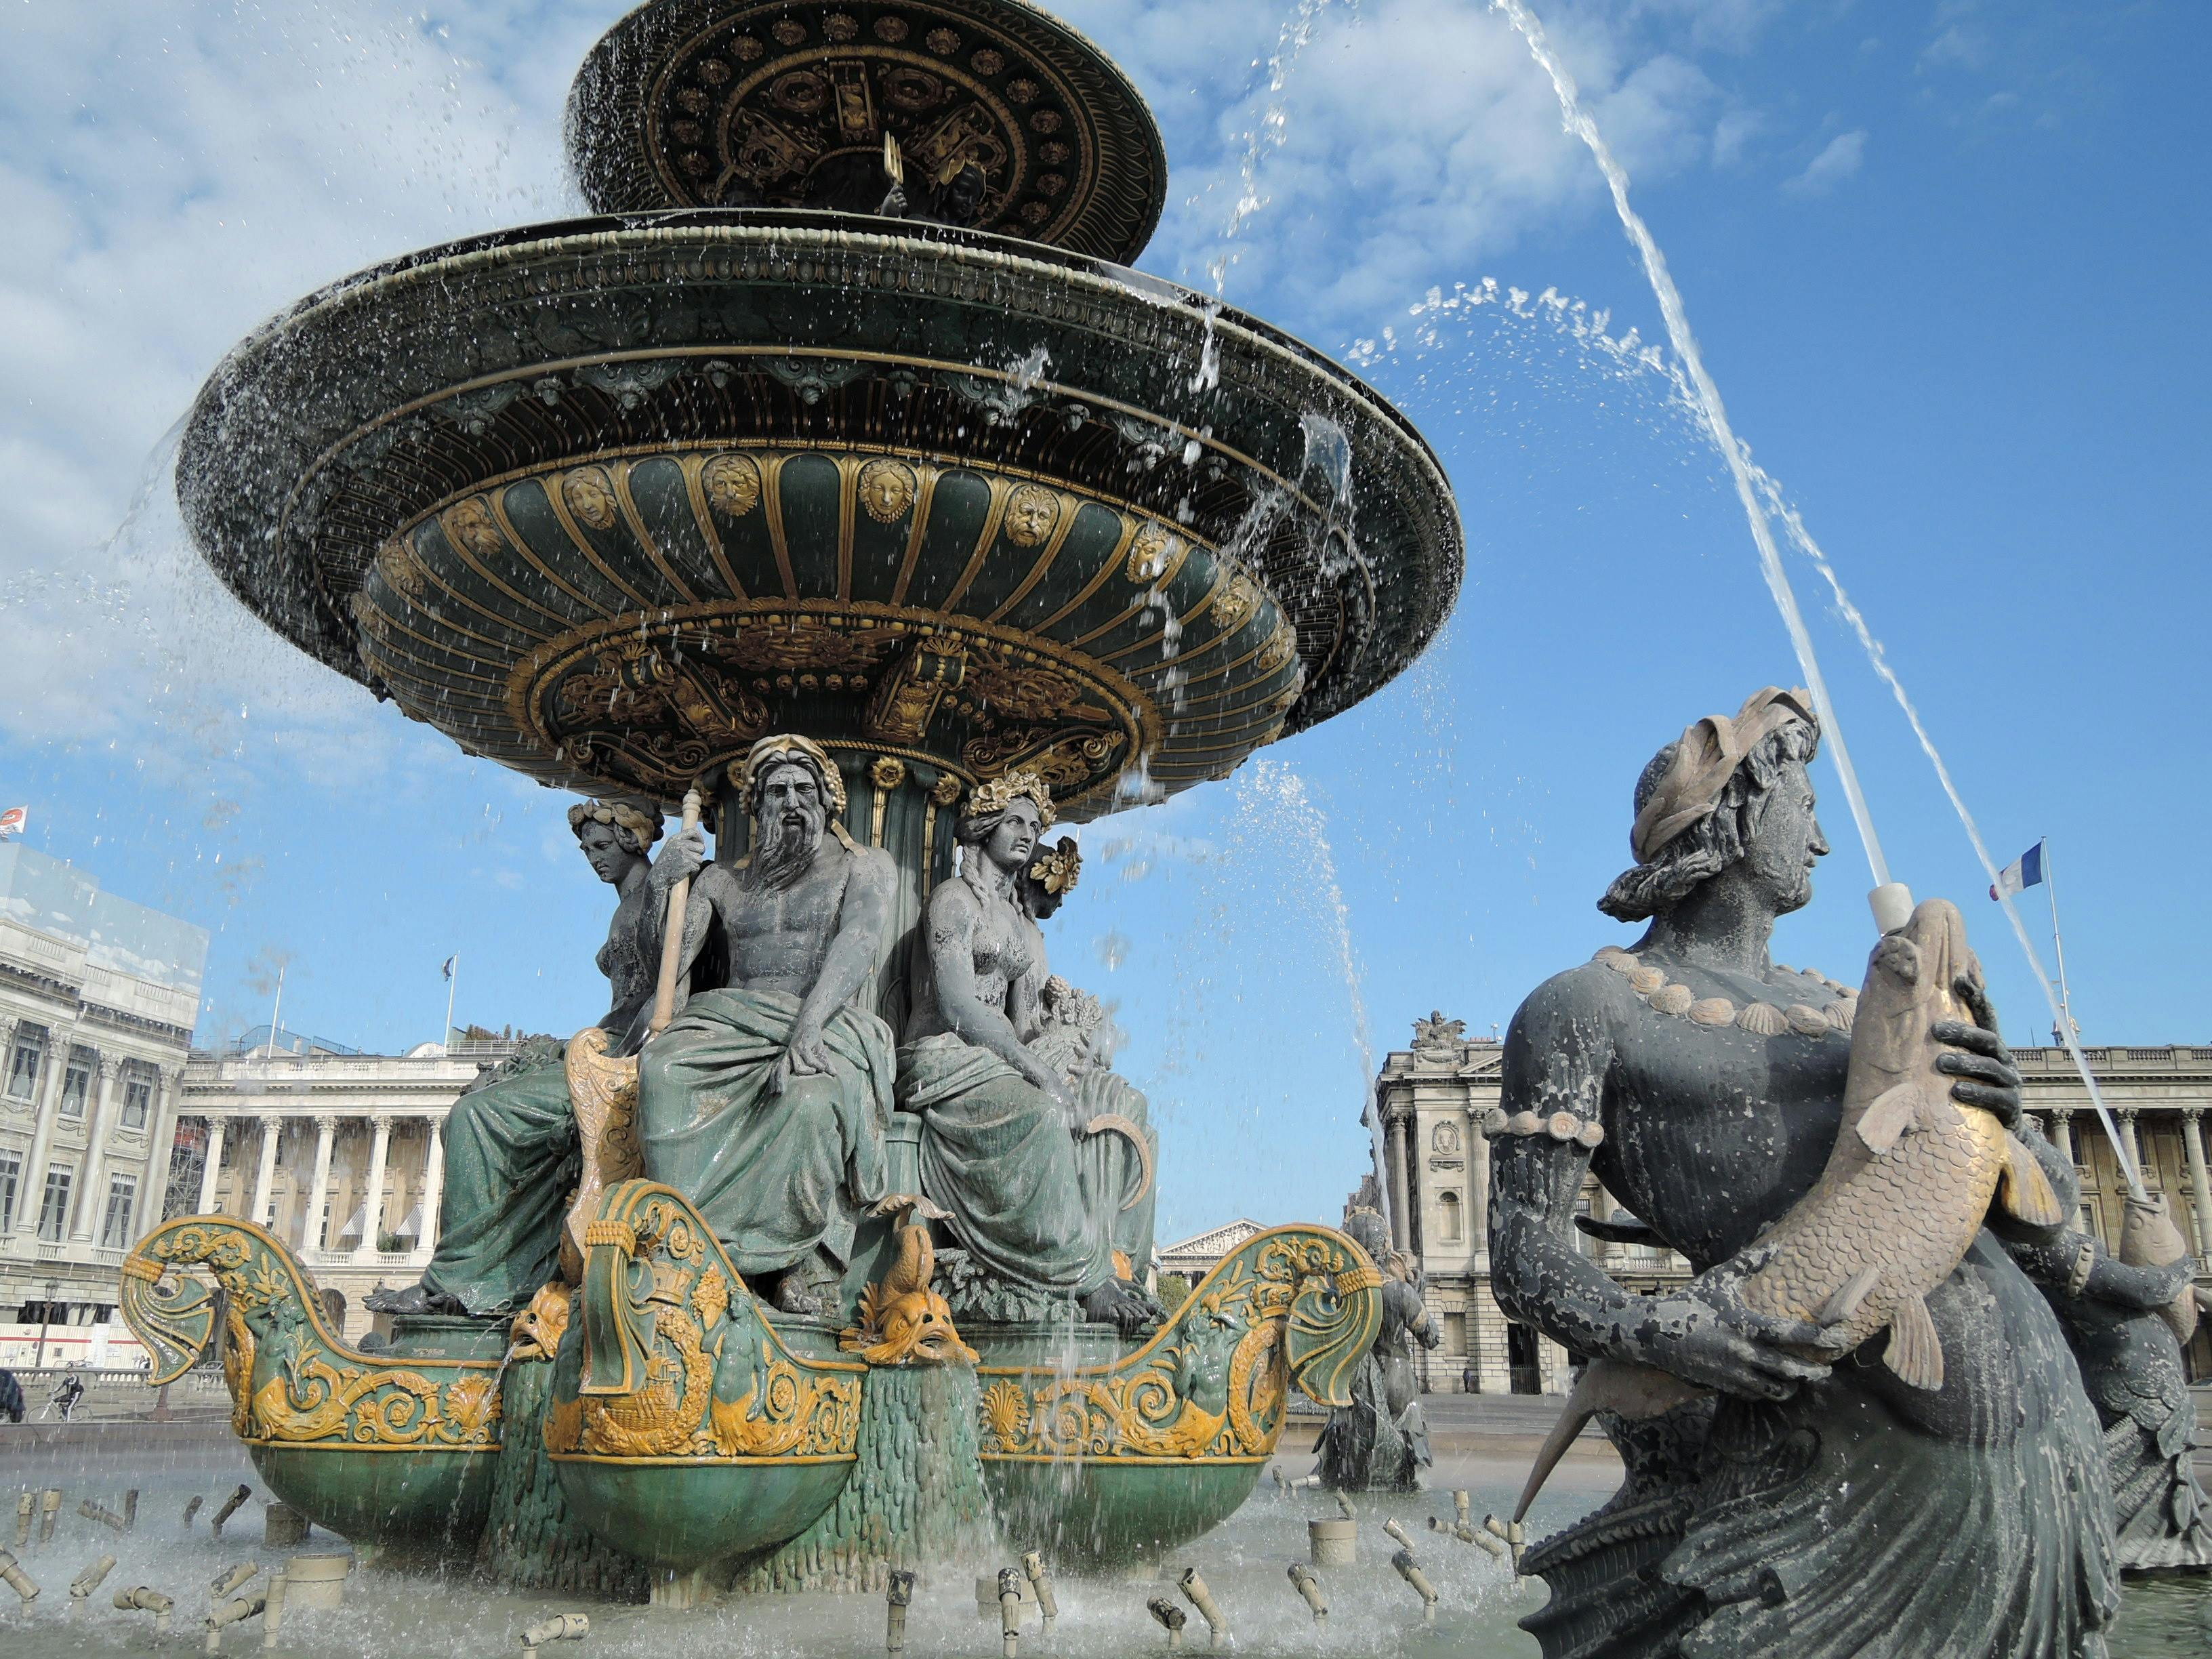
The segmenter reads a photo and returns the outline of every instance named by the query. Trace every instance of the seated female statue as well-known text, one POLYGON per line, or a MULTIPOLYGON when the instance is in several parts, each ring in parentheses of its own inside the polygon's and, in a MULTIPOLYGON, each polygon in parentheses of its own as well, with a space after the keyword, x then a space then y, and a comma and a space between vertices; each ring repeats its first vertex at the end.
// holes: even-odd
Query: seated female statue
POLYGON ((898 1057, 897 1104, 922 1116, 921 1166, 924 1193, 951 1212, 949 1225, 960 1244, 988 1273, 1023 1290, 1079 1302, 1085 1317, 1133 1331, 1158 1316, 1156 1305, 1115 1269, 1116 1229, 1133 1190, 1150 1186, 1151 1140, 1140 1094, 1094 1065, 1089 1042, 1070 1045, 1062 1020, 1046 1020, 1042 996, 1049 975, 1042 932, 1024 896, 1024 878, 1053 815, 1049 791, 1036 774, 1016 771, 977 787, 954 832, 962 850, 960 876, 935 890, 915 942, 911 1012, 898 1057), (1085 1146, 1116 1130, 1116 1143, 1146 1166, 1122 1180, 1085 1146), (1127 1126, 1085 1138, 1098 1117, 1120 1117, 1127 1126))
MULTIPOLYGON (((532 1060, 526 1053, 462 1095, 445 1121, 445 1181, 437 1247, 419 1285, 368 1297, 366 1306, 383 1312, 498 1314, 520 1305, 556 1273, 561 1224, 580 1173, 580 1146, 558 1048, 549 1059, 532 1060)), ((635 1054, 645 1036, 656 986, 661 915, 648 889, 649 850, 662 833, 660 811, 651 802, 625 799, 580 802, 568 814, 580 848, 599 878, 617 889, 619 902, 595 963, 610 981, 613 1004, 599 1022, 614 1054, 635 1054)))

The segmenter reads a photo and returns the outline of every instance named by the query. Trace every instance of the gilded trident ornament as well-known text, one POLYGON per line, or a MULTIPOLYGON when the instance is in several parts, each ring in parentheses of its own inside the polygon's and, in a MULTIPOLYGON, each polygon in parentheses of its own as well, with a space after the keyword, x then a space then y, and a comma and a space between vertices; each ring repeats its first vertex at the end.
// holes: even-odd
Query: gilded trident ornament
POLYGON ((612 1186, 643 1174, 643 1164, 636 1123, 637 1060, 634 1057, 610 1057, 606 1052, 612 1040, 606 1031, 594 1025, 578 1033, 568 1044, 563 1062, 572 1110, 577 1124, 581 1151, 581 1174, 562 1229, 560 1252, 562 1275, 572 1285, 584 1277, 585 1232, 602 1194, 612 1186))

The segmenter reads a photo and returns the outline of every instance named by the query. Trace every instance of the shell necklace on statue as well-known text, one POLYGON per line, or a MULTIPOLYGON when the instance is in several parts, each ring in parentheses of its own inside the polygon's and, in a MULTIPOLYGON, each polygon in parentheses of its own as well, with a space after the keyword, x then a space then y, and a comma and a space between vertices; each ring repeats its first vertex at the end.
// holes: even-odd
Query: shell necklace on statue
MULTIPOLYGON (((1836 994, 1839 1000, 1820 1008, 1802 1002, 1783 1006, 1761 1000, 1740 1006, 1727 997, 1698 998, 1688 987, 1671 981, 1661 969, 1642 963, 1636 954, 1609 945, 1596 951, 1593 959, 1627 978, 1632 989, 1653 1010, 1707 1028, 1736 1027, 1762 1036, 1775 1036, 1786 1030, 1807 1038, 1850 1034, 1859 990, 1810 969, 1803 972, 1836 994)), ((1782 964, 1774 964, 1779 973, 1798 972, 1782 964)))

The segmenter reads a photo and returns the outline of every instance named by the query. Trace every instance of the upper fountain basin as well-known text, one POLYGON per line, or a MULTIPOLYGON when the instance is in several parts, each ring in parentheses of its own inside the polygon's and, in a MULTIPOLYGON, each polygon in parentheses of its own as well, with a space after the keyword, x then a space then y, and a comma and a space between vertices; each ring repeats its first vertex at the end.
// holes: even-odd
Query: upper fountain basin
POLYGON ((911 194, 928 197, 936 182, 971 164, 987 182, 971 222, 1014 236, 1126 262, 1139 253, 1159 219, 1168 167, 1158 126, 1139 91, 1101 50, 1069 26, 1021 0, 648 0, 617 23, 588 54, 569 96, 567 123, 570 162, 588 203, 603 213, 717 206, 793 206, 872 214, 884 198, 886 140, 902 159, 911 194))
POLYGON ((767 730, 795 728, 927 761, 969 781, 1018 764, 1038 766, 1075 817, 1106 810, 1139 759, 1156 793, 1224 773, 1259 745, 1338 712, 1387 683, 1441 625, 1462 574, 1461 525, 1432 452, 1379 395, 1299 342, 1187 290, 1110 264, 989 234, 812 212, 700 211, 576 221, 479 236, 391 261, 315 293, 248 337, 213 374, 190 414, 177 471, 185 524, 225 583, 285 638, 479 752, 553 785, 674 796, 767 730))

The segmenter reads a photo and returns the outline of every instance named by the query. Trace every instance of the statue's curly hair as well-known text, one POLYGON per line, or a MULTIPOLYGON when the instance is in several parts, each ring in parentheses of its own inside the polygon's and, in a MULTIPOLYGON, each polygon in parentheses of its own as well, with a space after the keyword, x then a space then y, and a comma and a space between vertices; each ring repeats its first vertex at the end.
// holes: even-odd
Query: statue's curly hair
MULTIPOLYGON (((1772 789, 1787 764, 1810 763, 1819 750, 1819 732, 1800 720, 1791 720, 1753 745, 1730 776, 1718 802, 1705 818, 1669 839, 1648 862, 1639 863, 1617 878, 1596 904, 1602 913, 1624 922, 1640 921, 1670 910, 1701 884, 1741 859, 1766 809, 1772 789)), ((1639 813, 1673 765, 1680 744, 1669 744, 1652 757, 1638 777, 1633 802, 1639 813)))
POLYGON ((570 806, 567 816, 572 830, 580 838, 586 823, 594 823, 612 826, 623 848, 639 857, 646 856, 662 832, 663 820, 658 805, 640 797, 592 799, 570 806))

